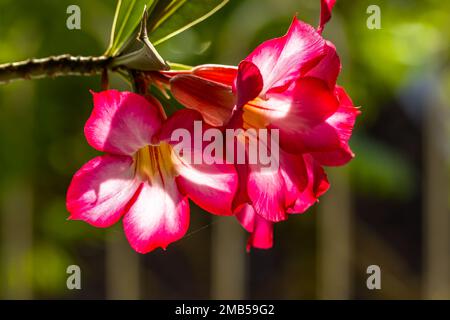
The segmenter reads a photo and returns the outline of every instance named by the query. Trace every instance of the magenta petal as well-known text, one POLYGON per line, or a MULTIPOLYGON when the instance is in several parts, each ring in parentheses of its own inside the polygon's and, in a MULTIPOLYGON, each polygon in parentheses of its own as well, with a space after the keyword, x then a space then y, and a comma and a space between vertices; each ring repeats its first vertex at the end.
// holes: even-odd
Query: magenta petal
POLYGON ((238 186, 236 192, 235 197, 233 200, 233 212, 237 212, 241 209, 243 205, 250 202, 250 200, 247 191, 247 183, 248 179, 249 169, 247 164, 236 164, 235 166, 238 176, 238 186))
POLYGON ((326 122, 304 131, 287 131, 289 130, 280 131, 280 146, 287 151, 293 153, 308 153, 329 152, 338 150, 341 146, 339 136, 334 127, 326 122))
POLYGON ((194 75, 178 75, 171 79, 170 83, 173 96, 182 104, 187 108, 195 110, 201 113, 205 121, 214 126, 222 126, 228 122, 232 115, 235 104, 235 98, 231 87, 217 82, 208 80, 194 75))
POLYGON ((153 181, 152 186, 144 181, 140 191, 135 201, 124 216, 123 221, 125 233, 128 240, 133 249, 140 253, 147 253, 159 247, 165 249, 169 244, 182 238, 185 234, 189 225, 189 204, 187 199, 178 190, 174 179, 164 179, 164 182, 160 181, 153 181))
POLYGON ((299 154, 300 155, 291 154, 286 152, 281 149, 280 152, 280 174, 282 175, 285 185, 286 195, 285 197, 286 201, 285 203, 286 207, 289 207, 296 202, 299 197, 300 197, 307 186, 308 182, 308 175, 306 166, 303 155, 299 154))
POLYGON ((236 213, 236 217, 241 225, 242 225, 247 232, 253 232, 255 223, 255 218, 256 214, 252 206, 248 204, 246 204, 241 207, 241 209, 236 213))
POLYGON ((341 166, 346 164, 354 158, 354 154, 349 147, 345 145, 333 151, 317 152, 312 152, 311 154, 321 165, 328 166, 341 166))
POLYGON ((105 155, 93 159, 83 166, 74 176, 68 190, 66 203, 68 211, 71 213, 70 219, 77 220, 82 220, 91 224, 97 227, 108 227, 117 222, 126 210, 127 205, 132 198, 139 186, 139 182, 134 179, 133 158, 126 156, 117 156, 105 155))
POLYGON ((326 151, 336 149, 339 145, 339 140, 334 130, 326 124, 326 120, 337 110, 339 103, 333 93, 328 87, 325 82, 315 78, 302 78, 290 86, 286 91, 279 93, 270 93, 266 102, 267 108, 264 113, 270 120, 270 127, 280 129, 280 144, 285 150, 297 153, 311 151, 326 151), (320 126, 324 126, 320 131, 320 126))
MULTIPOLYGON (((272 248, 273 244, 273 227, 274 223, 263 218, 257 215, 255 217, 255 227, 248 241, 248 245, 260 249, 268 249, 272 248)), ((246 249, 249 250, 249 248, 246 249)))
POLYGON ((357 108, 354 107, 350 98, 346 93, 344 89, 337 86, 335 91, 340 101, 340 106, 337 111, 337 112, 327 119, 326 124, 328 127, 333 129, 340 142, 340 144, 338 148, 334 150, 321 152, 315 152, 311 153, 320 164, 328 166, 340 166, 345 164, 351 160, 354 155, 349 146, 349 142, 356 119, 360 112, 357 108))
MULTIPOLYGON (((172 135, 175 130, 179 129, 183 129, 188 131, 191 136, 190 142, 193 146, 195 136, 191 133, 194 129, 194 121, 202 121, 202 115, 198 112, 194 110, 188 109, 182 109, 177 111, 168 118, 163 124, 159 132, 155 136, 155 141, 164 141, 170 144, 177 144, 178 140, 172 141, 172 135)), ((211 127, 204 123, 203 122, 202 127, 211 127)))
POLYGON ((286 35, 282 37, 269 40, 258 46, 245 60, 251 62, 257 66, 262 76, 264 84, 262 92, 263 94, 272 88, 285 86, 306 72, 318 62, 323 56, 325 42, 315 29, 309 25, 300 21, 295 17, 286 35))
POLYGON ((262 249, 270 249, 273 245, 273 222, 268 221, 256 214, 252 206, 250 205, 245 205, 240 212, 237 213, 236 216, 239 221, 242 225, 250 234, 247 245, 247 251, 250 251, 251 247, 262 249))
POLYGON ((315 126, 322 123, 336 111, 339 106, 339 103, 332 91, 328 87, 324 81, 314 78, 306 77, 298 80, 283 92, 270 92, 267 96, 267 101, 261 107, 266 109, 265 115, 270 119, 272 124, 288 131, 306 131, 315 126))
POLYGON ((327 177, 322 167, 317 163, 312 156, 307 154, 303 156, 305 162, 307 174, 308 183, 306 187, 298 196, 294 204, 287 210, 289 214, 296 213, 301 213, 305 212, 308 208, 317 202, 319 197, 329 189, 329 183, 327 177))
POLYGON ((334 46, 331 42, 327 41, 326 50, 326 54, 322 60, 314 67, 306 73, 306 76, 311 77, 315 77, 324 80, 328 85, 331 90, 334 90, 335 85, 339 74, 341 69, 341 63, 338 55, 334 46))
POLYGON ((114 90, 110 90, 97 93, 93 93, 94 99, 94 108, 90 117, 85 126, 85 135, 89 144, 97 150, 114 154, 131 155, 144 146, 150 144, 154 133, 158 130, 161 124, 158 108, 152 104, 142 96, 129 92, 121 92, 114 90))
POLYGON ((322 34, 325 24, 331 19, 331 15, 332 9, 335 4, 336 0, 321 0, 321 8, 320 23, 317 31, 322 34))
POLYGON ((239 69, 236 80, 237 94, 237 106, 238 108, 257 97, 261 92, 263 88, 263 80, 260 72, 257 66, 251 62, 247 61, 242 61, 239 65, 239 69))

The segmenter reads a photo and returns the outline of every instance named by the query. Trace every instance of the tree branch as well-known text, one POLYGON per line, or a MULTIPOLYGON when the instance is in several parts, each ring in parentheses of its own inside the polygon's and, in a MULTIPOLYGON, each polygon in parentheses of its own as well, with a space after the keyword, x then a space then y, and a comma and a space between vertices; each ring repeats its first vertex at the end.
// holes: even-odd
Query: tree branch
POLYGON ((29 59, 24 61, 4 64, 0 65, 0 84, 2 84, 17 80, 36 79, 48 77, 54 77, 74 75, 79 76, 90 76, 100 74, 110 65, 111 59, 112 58, 103 56, 97 57, 93 57, 73 56, 66 54, 65 55, 53 56, 41 59, 29 59))

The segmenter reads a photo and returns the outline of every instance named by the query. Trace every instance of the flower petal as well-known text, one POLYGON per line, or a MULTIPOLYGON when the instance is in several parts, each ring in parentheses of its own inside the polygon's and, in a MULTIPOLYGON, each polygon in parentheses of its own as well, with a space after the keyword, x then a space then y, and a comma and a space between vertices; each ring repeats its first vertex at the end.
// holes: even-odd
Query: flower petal
POLYGON ((335 85, 339 74, 341 69, 341 63, 338 55, 334 46, 331 42, 327 41, 326 48, 326 54, 322 60, 314 67, 309 71, 307 72, 305 76, 318 78, 324 80, 328 85, 331 90, 334 90, 335 85))
POLYGON ((70 219, 77 220, 82 220, 91 224, 97 227, 108 227, 117 222, 127 209, 128 204, 132 198, 139 186, 139 182, 134 179, 133 158, 126 156, 118 156, 104 155, 93 159, 83 166, 74 176, 68 190, 66 203, 68 211, 71 213, 70 219))
POLYGON ((325 25, 331 18, 331 15, 332 9, 335 4, 336 0, 321 0, 321 8, 320 23, 318 29, 318 33, 322 33, 325 25))
POLYGON ((184 109, 178 111, 169 118, 163 126, 158 136, 162 140, 169 143, 174 147, 174 151, 172 155, 172 160, 175 170, 178 174, 177 181, 180 190, 190 198, 194 202, 205 210, 218 215, 232 215, 232 203, 237 187, 237 174, 233 165, 225 163, 224 144, 222 132, 216 128, 212 128, 202 121, 200 114, 193 110, 184 109), (178 141, 178 134, 172 141, 172 133, 177 132, 174 130, 182 130, 183 138, 178 141), (215 132, 217 136, 207 137, 209 133, 215 132), (211 138, 211 141, 204 141, 204 138, 211 138), (182 147, 178 150, 178 144, 182 147), (216 145, 220 150, 216 150, 216 145), (184 154, 185 150, 188 154, 184 154))
POLYGON ((305 77, 300 79, 295 82, 286 90, 282 92, 274 92, 267 95, 267 100, 260 106, 266 110, 266 116, 271 119, 271 123, 275 125, 279 124, 279 127, 286 127, 286 130, 303 131, 322 123, 336 111, 339 106, 339 102, 334 95, 332 90, 329 89, 325 82, 316 78, 305 77))
POLYGON ((229 164, 190 164, 185 161, 178 161, 176 165, 176 171, 180 174, 177 178, 177 182, 180 190, 199 206, 203 209, 211 213, 219 215, 232 215, 232 205, 235 193, 237 189, 237 174, 233 166, 229 164))
POLYGON ((326 124, 326 119, 330 117, 339 107, 339 103, 333 93, 323 81, 316 78, 301 78, 291 85, 286 91, 279 93, 272 93, 268 96, 268 100, 264 102, 261 110, 270 121, 269 128, 276 128, 280 130, 280 146, 286 150, 294 153, 312 151, 324 151, 333 150, 339 147, 340 142, 334 130, 325 126, 321 132, 315 129, 320 125, 326 124))
POLYGON ((346 147, 345 145, 340 148, 333 151, 317 152, 311 152, 311 154, 321 165, 328 166, 342 166, 346 164, 354 158, 354 154, 348 145, 346 147))
POLYGON ((142 183, 140 191, 135 201, 123 218, 124 229, 127 238, 134 250, 140 253, 147 253, 159 247, 165 249, 169 244, 182 238, 185 234, 189 225, 189 204, 187 198, 182 195, 178 190, 175 179, 154 180, 151 185, 146 182, 142 183))
MULTIPOLYGON (((202 121, 202 117, 200 113, 194 110, 190 109, 180 109, 173 114, 165 121, 161 127, 159 132, 154 136, 154 142, 164 141, 172 145, 178 144, 178 140, 172 140, 176 138, 172 137, 177 129, 186 130, 190 137, 191 138, 189 142, 192 146, 195 136, 190 133, 193 131, 195 121, 202 121)), ((208 126, 207 124, 203 123, 203 126, 208 126)))
POLYGON ((232 115, 235 104, 235 96, 233 95, 231 87, 217 82, 204 79, 194 75, 178 75, 171 79, 170 83, 173 96, 182 104, 186 107, 190 109, 196 110, 201 113, 205 121, 214 126, 222 126, 228 122, 232 115))
POLYGON ((281 148, 280 153, 280 174, 282 175, 285 185, 286 194, 285 198, 286 200, 285 204, 286 208, 292 206, 302 194, 308 184, 308 175, 306 165, 302 154, 296 155, 285 152, 281 148))
POLYGON ((249 165, 250 171, 248 175, 247 188, 247 192, 255 211, 263 218, 270 221, 275 222, 281 221, 286 219, 287 215, 285 211, 286 193, 285 183, 282 176, 278 170, 268 170, 258 165, 249 165))
POLYGON ((261 92, 263 88, 263 79, 261 73, 256 65, 249 61, 242 61, 239 65, 239 71, 237 75, 236 81, 237 93, 237 107, 239 108, 251 100, 257 97, 261 92))
MULTIPOLYGON (((257 66, 262 76, 264 82, 263 91, 263 95, 271 88, 286 86, 313 67, 323 56, 325 42, 315 29, 309 25, 300 21, 295 17, 286 35, 282 37, 269 40, 258 46, 245 60, 251 62, 257 66)), ((238 86, 237 91, 241 90, 238 86)))
POLYGON ((240 212, 236 213, 236 217, 245 229, 251 234, 249 237, 247 244, 247 251, 250 251, 251 247, 262 249, 270 249, 273 245, 273 222, 268 221, 256 214, 252 206, 250 205, 245 205, 240 212))
POLYGON ((340 146, 335 150, 323 152, 315 152, 311 153, 320 164, 328 166, 340 166, 345 164, 351 160, 354 156, 354 155, 349 146, 349 142, 356 119, 360 112, 357 108, 353 106, 353 103, 350 98, 342 87, 336 87, 335 91, 340 102, 340 106, 337 111, 337 112, 327 119, 326 124, 329 128, 333 128, 335 135, 340 139, 340 146))
POLYGON ((322 167, 314 159, 311 155, 307 154, 303 155, 306 167, 308 182, 306 187, 298 196, 295 202, 287 211, 289 214, 296 213, 301 213, 305 212, 308 208, 317 202, 319 197, 329 189, 329 183, 327 177, 322 167))
POLYGON ((152 136, 159 128, 161 124, 161 120, 157 106, 153 105, 145 98, 137 94, 129 92, 121 92, 114 90, 108 90, 98 93, 93 93, 94 101, 94 108, 90 117, 85 126, 85 135, 89 144, 94 148, 100 151, 116 154, 131 155, 144 146, 151 143, 152 136))
POLYGON ((219 65, 209 64, 205 64, 207 65, 202 65, 195 67, 192 71, 193 74, 204 79, 217 82, 229 86, 233 86, 235 79, 237 75, 238 69, 236 66, 219 65))

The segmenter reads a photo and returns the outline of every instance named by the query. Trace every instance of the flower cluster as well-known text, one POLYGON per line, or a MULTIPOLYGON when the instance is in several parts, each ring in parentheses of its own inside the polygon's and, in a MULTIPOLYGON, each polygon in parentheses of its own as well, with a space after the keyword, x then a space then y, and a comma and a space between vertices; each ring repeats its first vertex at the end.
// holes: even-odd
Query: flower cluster
POLYGON ((348 144, 358 111, 342 87, 335 85, 341 66, 335 47, 321 36, 324 25, 330 18, 334 0, 322 0, 322 10, 319 27, 316 29, 294 18, 286 35, 264 42, 236 67, 219 65, 202 65, 187 71, 163 71, 153 75, 157 84, 166 86, 176 100, 186 107, 166 119, 163 106, 152 96, 111 90, 94 94, 94 109, 85 126, 85 134, 89 145, 105 154, 90 161, 75 174, 67 193, 67 207, 72 219, 85 221, 97 227, 109 227, 122 218, 125 232, 130 244, 137 252, 146 253, 158 247, 166 248, 169 244, 183 237, 189 226, 189 199, 211 214, 234 216, 250 234, 248 248, 270 248, 273 244, 273 227, 275 223, 286 220, 289 214, 304 213, 330 187, 323 166, 342 166, 354 157, 348 144), (237 134, 232 135, 233 144, 212 148, 208 141, 220 139, 220 133, 230 130, 237 134), (262 154, 259 149, 265 149, 277 163, 269 169, 261 162, 250 161, 255 153, 262 154), (183 143, 183 148, 179 148, 179 129, 189 134, 183 143), (254 148, 248 142, 253 139, 258 142, 254 148), (202 138, 200 142, 196 130, 200 130, 202 138))

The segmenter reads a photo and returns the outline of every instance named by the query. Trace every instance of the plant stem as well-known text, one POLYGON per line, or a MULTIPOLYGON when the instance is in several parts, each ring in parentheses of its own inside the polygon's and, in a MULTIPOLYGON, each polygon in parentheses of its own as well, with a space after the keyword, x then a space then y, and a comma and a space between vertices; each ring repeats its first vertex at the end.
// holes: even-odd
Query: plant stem
POLYGON ((41 78, 50 77, 68 76, 72 75, 79 76, 90 76, 100 74, 110 65, 111 58, 105 56, 93 57, 73 56, 66 54, 63 55, 53 56, 41 59, 30 59, 23 61, 4 64, 0 65, 0 84, 2 84, 17 80, 37 79, 41 78))

